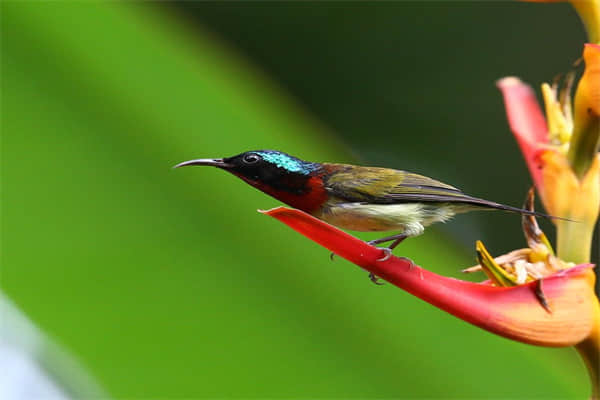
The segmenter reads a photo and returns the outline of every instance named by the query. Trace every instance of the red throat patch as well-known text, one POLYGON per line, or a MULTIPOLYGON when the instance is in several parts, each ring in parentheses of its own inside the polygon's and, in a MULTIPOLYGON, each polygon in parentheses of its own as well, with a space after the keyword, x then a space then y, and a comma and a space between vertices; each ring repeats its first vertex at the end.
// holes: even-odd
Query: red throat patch
POLYGON ((283 190, 278 190, 266 184, 252 180, 240 175, 234 174, 252 186, 277 199, 293 207, 309 213, 313 212, 320 208, 328 199, 328 195, 324 187, 322 178, 317 176, 310 177, 306 182, 306 193, 302 194, 296 194, 283 190))

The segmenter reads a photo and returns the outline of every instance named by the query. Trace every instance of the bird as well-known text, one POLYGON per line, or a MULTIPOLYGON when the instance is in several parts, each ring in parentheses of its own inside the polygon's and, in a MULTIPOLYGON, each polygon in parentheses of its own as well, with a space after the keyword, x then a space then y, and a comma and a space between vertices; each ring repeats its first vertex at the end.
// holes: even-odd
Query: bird
MULTIPOLYGON (((323 163, 306 161, 277 150, 252 150, 231 157, 210 159, 194 159, 177 164, 173 168, 192 166, 212 166, 226 171, 236 176, 255 188, 294 208, 299 209, 339 228, 352 231, 388 232, 395 231, 399 233, 366 242, 371 245, 390 243, 387 247, 380 248, 386 253, 379 261, 384 261, 391 257, 392 252, 405 238, 421 235, 429 225, 439 222, 446 222, 457 214, 477 210, 500 210, 527 215, 551 217, 547 215, 470 196, 455 187, 422 175, 396 169, 333 163, 323 163)), ((376 283, 376 277, 371 274, 370 279, 376 283)))

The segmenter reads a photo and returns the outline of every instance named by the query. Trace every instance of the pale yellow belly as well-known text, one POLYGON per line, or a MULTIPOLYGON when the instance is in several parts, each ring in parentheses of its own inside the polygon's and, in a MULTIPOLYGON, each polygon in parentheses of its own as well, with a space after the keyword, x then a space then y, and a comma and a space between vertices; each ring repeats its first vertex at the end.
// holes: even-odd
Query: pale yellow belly
POLYGON ((326 205, 314 213, 315 216, 333 225, 344 229, 358 231, 399 231, 411 236, 420 235, 425 227, 433 223, 445 221, 452 217, 455 213, 450 206, 444 204, 428 205, 417 203, 389 204, 345 203, 334 203, 326 205))

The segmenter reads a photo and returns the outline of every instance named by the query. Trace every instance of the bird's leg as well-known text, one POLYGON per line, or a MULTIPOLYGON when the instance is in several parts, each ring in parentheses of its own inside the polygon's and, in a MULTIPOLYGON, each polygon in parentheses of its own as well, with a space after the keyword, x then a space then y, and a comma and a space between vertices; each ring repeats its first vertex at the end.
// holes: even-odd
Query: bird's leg
POLYGON ((401 235, 388 247, 391 251, 392 250, 404 240, 409 236, 406 235, 401 235))
POLYGON ((402 242, 408 236, 404 235, 401 235, 400 237, 396 239, 386 248, 382 248, 382 252, 383 250, 385 254, 382 258, 376 260, 381 262, 387 260, 392 256, 392 252, 394 248, 402 242))
POLYGON ((400 241, 394 245, 393 246, 392 248, 397 246, 401 241, 407 237, 407 235, 403 233, 394 235, 382 238, 373 240, 367 242, 367 244, 372 245, 374 245, 388 242, 393 241, 400 239, 400 241))
POLYGON ((393 241, 388 247, 380 248, 385 252, 385 256, 376 261, 386 261, 391 257, 393 249, 401 243, 405 239, 409 236, 403 233, 402 234, 398 234, 374 240, 367 242, 369 245, 373 245, 393 241))

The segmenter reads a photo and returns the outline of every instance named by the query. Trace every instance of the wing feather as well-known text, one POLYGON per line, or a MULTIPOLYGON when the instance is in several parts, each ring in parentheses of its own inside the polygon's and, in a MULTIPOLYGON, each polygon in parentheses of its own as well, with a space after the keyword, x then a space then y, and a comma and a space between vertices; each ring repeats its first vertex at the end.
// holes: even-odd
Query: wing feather
POLYGON ((407 202, 427 201, 432 202, 463 202, 472 199, 457 188, 424 176, 399 170, 371 167, 361 167, 339 164, 334 164, 329 166, 333 173, 324 176, 324 184, 329 193, 339 198, 352 202, 367 202, 379 204, 389 204, 407 202))

